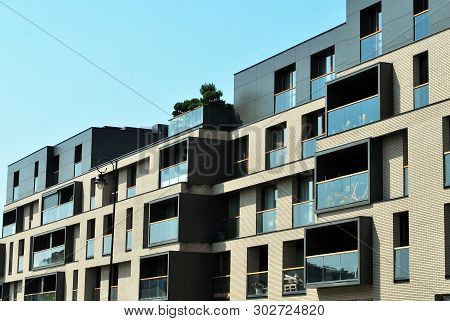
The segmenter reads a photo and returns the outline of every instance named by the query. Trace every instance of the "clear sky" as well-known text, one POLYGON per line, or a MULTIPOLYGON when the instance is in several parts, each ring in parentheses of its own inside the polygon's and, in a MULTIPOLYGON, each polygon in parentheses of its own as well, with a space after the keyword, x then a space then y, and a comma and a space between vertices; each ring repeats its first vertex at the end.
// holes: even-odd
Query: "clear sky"
POLYGON ((0 206, 4 206, 5 198, 7 165, 47 145, 54 145, 92 126, 118 126, 149 127, 156 123, 167 122, 173 105, 178 101, 197 96, 200 85, 205 82, 212 82, 223 91, 227 101, 233 102, 233 74, 260 61, 331 28, 345 21, 345 0, 225 0, 157 0, 126 1, 100 0, 64 0, 0 0, 0 147, 0 206), (160 109, 84 60, 43 31, 38 26, 71 47, 157 105, 160 109))

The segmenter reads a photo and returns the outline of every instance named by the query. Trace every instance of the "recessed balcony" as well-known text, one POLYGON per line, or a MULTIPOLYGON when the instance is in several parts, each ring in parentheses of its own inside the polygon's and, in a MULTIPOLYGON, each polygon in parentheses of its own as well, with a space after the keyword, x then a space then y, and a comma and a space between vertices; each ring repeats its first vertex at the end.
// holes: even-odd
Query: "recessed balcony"
POLYGON ((32 240, 32 269, 40 269, 52 266, 61 265, 65 263, 66 259, 66 229, 62 229, 53 232, 34 237, 32 240))
POLYGON ((43 196, 42 202, 43 206, 42 215, 42 225, 48 224, 57 221, 70 217, 81 212, 82 194, 82 187, 80 183, 76 183, 62 188, 54 192, 50 192, 43 196))
POLYGON ((24 290, 25 288, 24 297, 24 301, 63 301, 65 292, 65 276, 64 272, 56 272, 48 275, 37 277, 25 279, 25 283, 24 290))

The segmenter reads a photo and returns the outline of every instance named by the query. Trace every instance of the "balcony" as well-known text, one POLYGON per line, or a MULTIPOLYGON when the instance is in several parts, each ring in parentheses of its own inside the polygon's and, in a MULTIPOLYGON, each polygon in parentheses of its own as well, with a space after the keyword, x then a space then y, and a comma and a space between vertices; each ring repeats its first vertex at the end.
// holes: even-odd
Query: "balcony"
POLYGON ((409 264, 409 246, 405 246, 407 247, 399 247, 394 249, 395 264, 394 275, 394 280, 397 281, 407 281, 410 279, 409 264))
POLYGON ((74 205, 73 201, 71 201, 49 209, 43 211, 42 214, 42 223, 43 225, 51 223, 69 217, 73 216, 74 212, 74 205))
POLYGON ((429 32, 429 15, 428 10, 422 12, 415 15, 414 16, 414 36, 416 41, 428 36, 429 32))
POLYGON ((348 105, 337 108, 328 113, 328 134, 331 135, 346 131, 355 128, 380 120, 379 99, 378 95, 376 95, 348 105))
POLYGON ((189 112, 187 112, 169 121, 168 136, 172 136, 187 130, 194 128, 203 124, 203 117, 204 107, 199 107, 189 112))
POLYGON ((24 295, 24 300, 27 301, 56 301, 56 291, 52 291, 52 292, 43 293, 35 294, 24 295))
POLYGON ((136 186, 131 187, 127 188, 127 198, 131 198, 135 196, 136 196, 136 186))
POLYGON ((154 222, 149 224, 149 244, 152 245, 173 241, 178 239, 178 217, 174 217, 176 218, 171 218, 166 220, 154 222))
POLYGON ((382 53, 382 33, 380 30, 379 32, 369 35, 365 37, 361 38, 361 62, 363 62, 377 57, 381 55, 382 53))
POLYGON ((275 113, 278 113, 291 108, 295 107, 296 103, 296 90, 297 89, 293 88, 282 92, 275 95, 275 113))
POLYGON ((318 209, 323 209, 336 207, 369 200, 368 188, 369 176, 367 171, 359 173, 337 178, 331 180, 318 182, 317 185, 317 203, 318 209))
POLYGON ((351 281, 358 281, 358 265, 359 267, 358 251, 349 251, 351 252, 339 253, 334 253, 325 255, 310 257, 306 257, 307 272, 308 278, 307 280, 308 284, 322 283, 327 282, 332 282, 334 283, 344 281, 344 282, 351 281))
POLYGON ((182 182, 187 182, 188 174, 188 163, 189 162, 186 161, 182 162, 164 169, 160 170, 160 184, 161 188, 176 184, 182 182))
POLYGON ((140 300, 163 300, 167 299, 168 293, 168 276, 160 276, 158 277, 154 277, 140 280, 140 300))
POLYGON ((213 280, 213 298, 216 300, 229 300, 230 298, 230 277, 228 276, 220 276, 218 277, 214 277, 213 280))
POLYGON ((88 239, 86 243, 86 259, 90 259, 94 258, 94 257, 95 239, 88 239))
POLYGON ((335 73, 333 72, 321 76, 311 80, 311 100, 314 100, 325 96, 326 92, 326 84, 327 82, 335 79, 335 73))
POLYGON ((55 265, 64 264, 65 260, 65 245, 60 246, 41 251, 33 253, 33 269, 37 269, 55 265))
POLYGON ((429 84, 427 83, 422 85, 421 85, 414 88, 414 109, 418 109, 426 106, 429 105, 429 84))
POLYGON ((3 226, 3 230, 2 237, 6 237, 12 235, 16 233, 16 223, 13 223, 5 226, 3 226))
POLYGON ((302 141, 302 158, 304 159, 309 158, 315 156, 316 150, 316 141, 317 137, 315 137, 310 139, 302 141))
POLYGON ((106 235, 104 236, 103 237, 103 247, 102 254, 103 256, 107 256, 111 255, 112 247, 112 235, 106 235))
POLYGON ((269 232, 276 231, 277 229, 276 219, 277 217, 277 213, 276 209, 271 209, 273 210, 269 210, 258 212, 257 214, 256 221, 257 225, 256 230, 257 234, 267 233, 269 232))
POLYGON ((313 200, 309 201, 296 204, 293 205, 293 226, 294 228, 313 224, 315 223, 315 219, 314 202, 313 200))
POLYGON ((266 165, 267 169, 269 169, 281 166, 285 164, 286 162, 287 147, 283 147, 282 148, 268 152, 266 154, 266 165))
POLYGON ((267 297, 268 293, 268 272, 263 272, 247 273, 247 298, 263 298, 267 297))
POLYGON ((283 295, 293 295, 305 292, 304 271, 304 267, 295 267, 297 268, 283 269, 283 295))

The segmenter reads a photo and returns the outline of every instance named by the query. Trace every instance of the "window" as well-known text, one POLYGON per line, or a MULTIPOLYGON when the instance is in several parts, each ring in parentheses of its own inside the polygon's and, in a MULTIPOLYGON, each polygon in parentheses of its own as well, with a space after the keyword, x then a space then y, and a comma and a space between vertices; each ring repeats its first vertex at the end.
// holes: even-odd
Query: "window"
POLYGON ((95 270, 95 286, 93 290, 93 294, 92 299, 94 301, 100 301, 101 297, 101 267, 97 267, 95 270))
POLYGON ((217 237, 218 241, 230 240, 239 237, 239 233, 240 207, 240 197, 239 193, 229 195, 227 200, 228 210, 228 216, 222 220, 222 225, 221 232, 219 232, 219 236, 217 237))
POLYGON ((286 129, 286 122, 278 125, 271 127, 266 130, 266 169, 269 169, 280 166, 286 163, 286 138, 287 134, 286 129))
POLYGON ((334 46, 333 46, 311 56, 311 98, 312 100, 320 98, 325 96, 326 87, 326 83, 331 80, 335 79, 335 59, 334 46))
POLYGON ((49 186, 52 186, 58 184, 59 180, 59 167, 60 157, 61 156, 58 155, 54 156, 51 163, 50 178, 50 182, 49 186))
POLYGON ((450 294, 436 294, 435 297, 435 301, 450 301, 450 294))
POLYGON ((247 249, 247 298, 256 298, 267 297, 268 291, 268 248, 267 244, 262 246, 253 247, 247 249))
POLYGON ((414 98, 414 109, 421 108, 429 104, 429 75, 428 56, 428 52, 424 52, 413 57, 414 88, 413 92, 414 98))
POLYGON ((277 187, 271 186, 261 188, 261 211, 257 212, 256 223, 257 223, 256 230, 257 234, 265 233, 277 230, 276 217, 277 219, 277 206, 278 192, 277 187))
POLYGON ((319 110, 302 116, 302 158, 304 159, 315 156, 316 151, 316 140, 324 134, 324 110, 319 110))
POLYGON ((34 237, 32 241, 33 248, 32 249, 32 265, 33 269, 38 269, 51 266, 63 264, 65 263, 65 243, 66 239, 65 228, 57 231, 34 237))
POLYGON ((314 178, 311 172, 309 172, 305 175, 300 175, 297 180, 296 185, 296 191, 294 191, 293 210, 293 228, 309 225, 315 223, 314 200, 314 178))
POLYGON ((295 63, 286 67, 275 72, 275 113, 278 113, 287 109, 289 109, 295 106, 296 102, 295 85, 296 87, 296 74, 295 63))
POLYGON ((382 18, 381 1, 361 11, 360 16, 360 22, 361 54, 360 58, 361 62, 363 62, 374 58, 382 54, 382 18))
POLYGON ((135 197, 136 193, 137 167, 137 166, 135 163, 127 168, 127 198, 135 197))
POLYGON ((19 183, 20 173, 19 171, 15 171, 13 175, 13 201, 17 201, 19 198, 19 183))
POLYGON ((75 147, 74 166, 74 176, 76 177, 81 175, 82 171, 82 145, 80 144, 75 147))
POLYGON ((112 267, 112 278, 111 287, 110 292, 111 290, 110 297, 110 301, 118 301, 118 280, 119 270, 119 266, 118 264, 114 264, 112 267))
POLYGON ((72 297, 72 301, 78 301, 78 270, 74 270, 73 273, 73 280, 72 297))
POLYGON ((21 240, 19 240, 18 259, 17 272, 21 274, 24 270, 24 244, 25 240, 23 239, 21 240))
POLYGON ((161 188, 172 185, 182 182, 187 182, 188 178, 188 170, 187 153, 188 145, 187 140, 172 146, 165 148, 160 151, 160 186, 161 188))
POLYGON ((8 275, 12 275, 13 258, 14 247, 14 243, 12 242, 10 242, 9 245, 9 258, 8 271, 8 275))
POLYGON ((415 40, 419 40, 427 36, 429 32, 428 28, 429 26, 429 7, 428 0, 414 0, 414 36, 415 40))
POLYGON ((150 204, 148 232, 148 244, 151 246, 163 243, 175 241, 178 239, 179 218, 178 217, 178 197, 175 197, 160 201, 150 204))
POLYGON ((444 211, 444 237, 445 259, 445 277, 446 279, 450 279, 450 204, 445 204, 444 211))
POLYGON ((131 251, 132 249, 132 245, 133 235, 132 231, 133 227, 133 208, 129 208, 126 212, 126 243, 125 247, 126 251, 131 251))
POLYGON ((215 300, 229 300, 230 296, 230 251, 222 252, 213 254, 214 256, 214 272, 212 282, 213 280, 213 296, 215 300))
POLYGON ((59 298, 62 293, 58 290, 59 288, 57 275, 58 274, 54 273, 49 275, 38 277, 30 279, 25 279, 24 286, 25 289, 24 298, 25 301, 56 301, 58 296, 59 298))
POLYGON ((34 172, 34 192, 37 192, 39 188, 39 182, 38 178, 39 174, 39 161, 37 161, 36 163, 35 161, 34 172))
POLYGON ((74 185, 71 185, 61 189, 54 193, 44 197, 43 199, 42 214, 42 223, 43 225, 51 223, 74 215, 74 201, 75 189, 74 185))
POLYGON ((248 174, 248 161, 249 155, 248 136, 244 136, 233 141, 233 177, 238 178, 244 176, 248 174))
POLYGON ((86 259, 90 259, 94 258, 94 254, 95 236, 95 219, 90 219, 87 223, 87 233, 86 252, 86 259))
POLYGON ((305 293, 304 274, 304 244, 303 240, 296 240, 292 241, 288 241, 283 243, 283 295, 293 295, 301 293, 305 293))
POLYGON ((103 225, 103 250, 102 254, 103 256, 107 256, 111 254, 112 247, 112 243, 113 223, 113 218, 112 214, 110 214, 104 216, 103 225))
POLYGON ((140 263, 140 285, 139 300, 156 300, 167 299, 168 295, 168 255, 160 255, 158 256, 154 256, 142 259, 140 263))
POLYGON ((96 193, 96 189, 95 178, 92 178, 90 184, 90 210, 94 210, 96 207, 96 203, 95 199, 96 193))
POLYGON ((401 281, 409 281, 409 217, 408 212, 394 214, 394 277, 394 281, 398 282, 401 281))

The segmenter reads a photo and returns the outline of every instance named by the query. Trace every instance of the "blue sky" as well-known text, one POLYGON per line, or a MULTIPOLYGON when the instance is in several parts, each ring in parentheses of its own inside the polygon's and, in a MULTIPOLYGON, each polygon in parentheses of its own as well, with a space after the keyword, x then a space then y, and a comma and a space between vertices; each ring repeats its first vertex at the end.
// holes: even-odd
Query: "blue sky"
POLYGON ((120 126, 149 127, 156 123, 167 122, 173 106, 178 101, 197 96, 200 85, 205 82, 213 82, 222 90, 227 101, 233 102, 233 74, 243 69, 339 24, 345 21, 345 0, 308 1, 304 0, 229 0, 225 1, 199 0, 96 1, 0 0, 0 144, 2 152, 0 156, 0 205, 4 205, 5 199, 7 165, 47 145, 53 145, 92 126, 120 126), (158 105, 159 109, 78 56, 25 19, 33 22, 158 105), (23 17, 7 8, 5 4, 11 7, 23 17))

